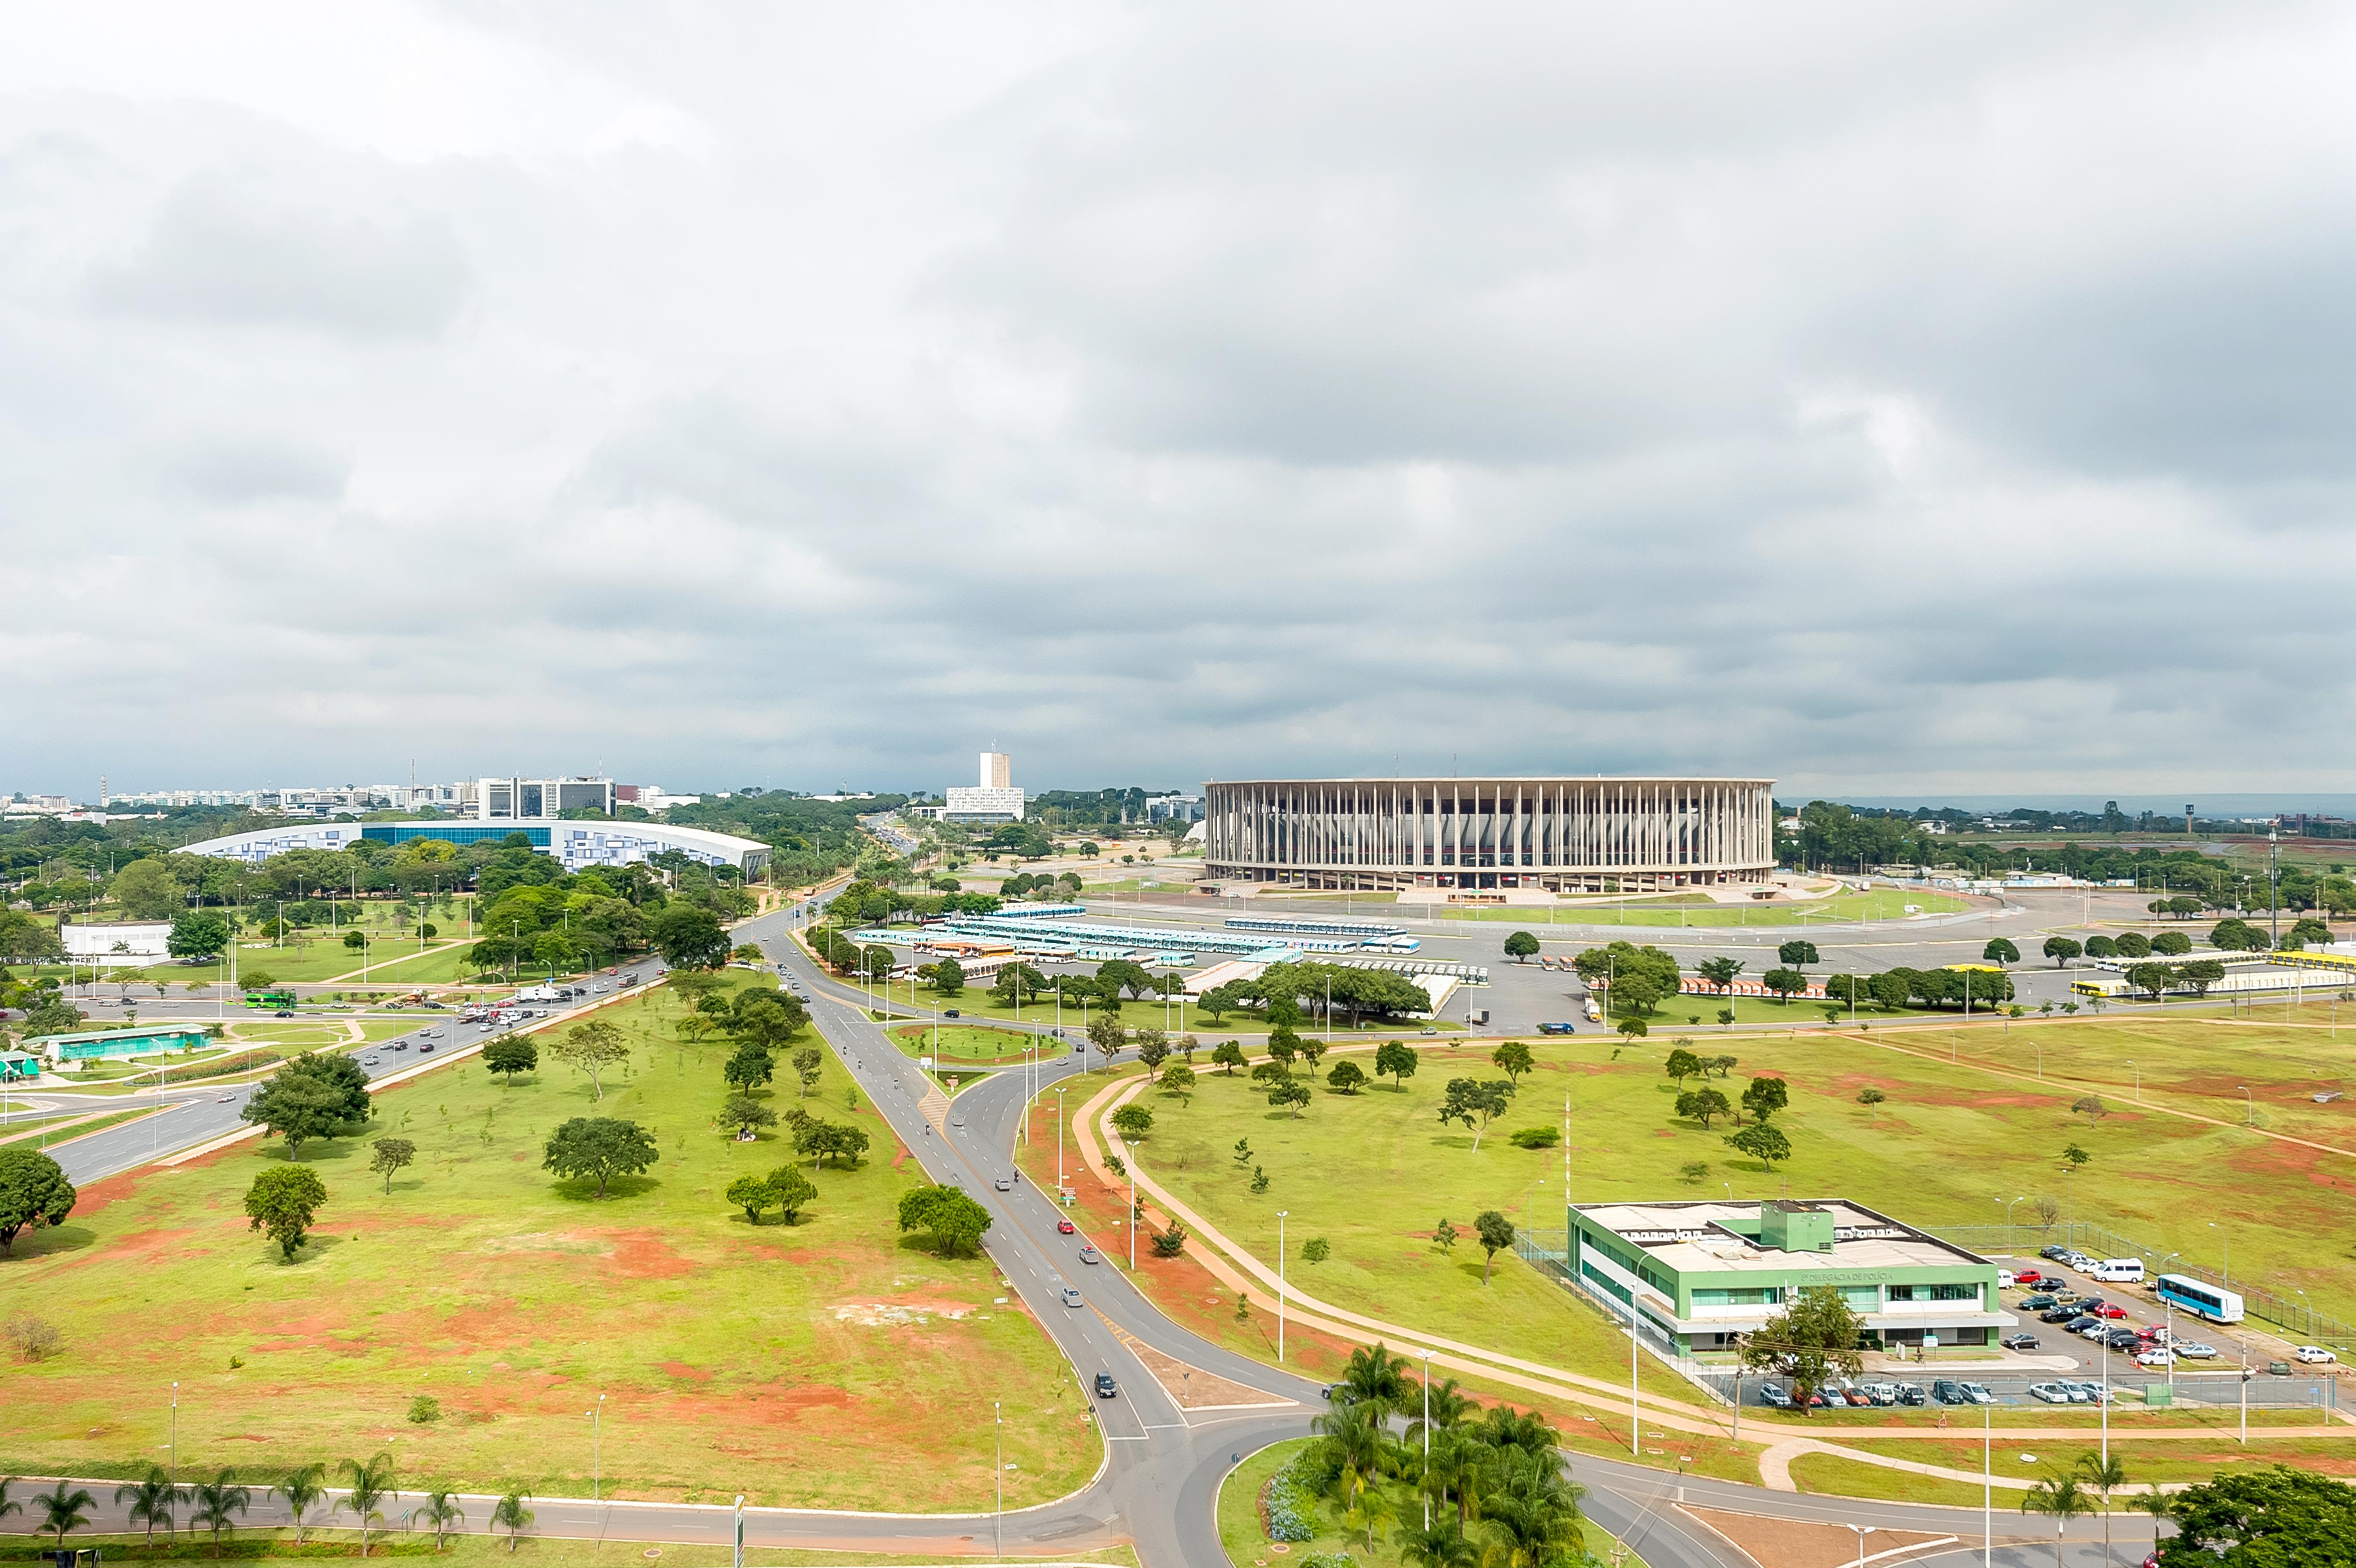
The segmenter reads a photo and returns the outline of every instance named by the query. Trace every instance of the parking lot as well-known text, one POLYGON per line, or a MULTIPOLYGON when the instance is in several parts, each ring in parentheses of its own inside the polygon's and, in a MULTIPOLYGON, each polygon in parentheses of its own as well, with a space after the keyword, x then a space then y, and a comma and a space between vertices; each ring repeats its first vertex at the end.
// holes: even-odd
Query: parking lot
MULTIPOLYGON (((2292 1362, 2284 1348, 2245 1324, 2218 1325, 2165 1307, 2147 1285, 2106 1284, 2067 1264, 2041 1257, 1997 1257, 1989 1260, 2016 1277, 2033 1273, 2038 1279, 2003 1290, 2003 1308, 2021 1321, 2004 1334, 2033 1336, 2035 1346, 2006 1350, 2000 1359, 1933 1360, 1916 1364, 1874 1355, 1853 1385, 1872 1407, 1936 1409, 1993 1404, 2065 1408, 2109 1400, 2132 1405, 2236 1406, 2245 1401, 2251 1409, 2336 1411, 2339 1385, 2334 1366, 2292 1362), (2140 1365, 2133 1349, 2109 1349, 2069 1329, 2065 1321, 2045 1322, 2040 1302, 2093 1301, 2070 1315, 2072 1319, 2099 1316, 2124 1337, 2142 1329, 2141 1346, 2168 1342, 2208 1355, 2180 1355, 2173 1367, 2140 1365), (2269 1367, 2287 1367, 2288 1376, 2274 1373, 2269 1367)), ((1748 1374, 1740 1381, 1745 1406, 1776 1408, 1778 1394, 1788 1396, 1788 1381, 1748 1374)), ((1705 1377, 1723 1397, 1734 1398, 1736 1380, 1730 1371, 1705 1377)), ((1857 1403, 1843 1386, 1826 1391, 1829 1403, 1857 1403)))

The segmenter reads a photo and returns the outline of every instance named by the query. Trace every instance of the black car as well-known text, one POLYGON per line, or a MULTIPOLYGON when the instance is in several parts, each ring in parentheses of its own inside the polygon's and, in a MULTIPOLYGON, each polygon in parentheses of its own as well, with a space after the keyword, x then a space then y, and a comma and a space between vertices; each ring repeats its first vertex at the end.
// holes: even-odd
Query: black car
POLYGON ((2110 1349, 2120 1351, 2133 1351, 2138 1349, 2143 1343, 2141 1336, 2132 1329, 2121 1328, 2113 1328, 2105 1335, 2103 1342, 2110 1349))
POLYGON ((1107 1399, 1116 1397, 1118 1391, 1114 1378, 1108 1372, 1100 1372, 1096 1375, 1094 1387, 1097 1397, 1107 1399))
POLYGON ((2068 1255, 2067 1250, 2057 1245, 2041 1248, 2039 1256, 2044 1260, 2062 1263, 2068 1255))
POLYGON ((2000 1342, 2003 1348, 2018 1351, 2029 1351, 2040 1349, 2042 1342, 2033 1333, 2020 1332, 2004 1338, 2000 1342))
POLYGON ((2019 1305, 2020 1309, 2026 1311, 2039 1311, 2053 1308, 2059 1305, 2058 1297, 2051 1294, 2033 1294, 2023 1298, 2019 1305))
POLYGON ((1942 1404, 1961 1404, 1967 1402, 1959 1383, 1953 1380, 1941 1379, 1934 1381, 1931 1390, 1933 1398, 1942 1404))
POLYGON ((2103 1325, 2105 1320, 2090 1314, 2083 1314, 2072 1318, 2064 1326, 2066 1331, 2074 1334, 2082 1333, 2087 1328, 2103 1325))
POLYGON ((958 1019, 961 1015, 959 1009, 951 1008, 944 1010, 941 1016, 947 1019, 958 1019))
POLYGON ((2075 1307, 2056 1307, 2039 1314, 2040 1320, 2051 1324, 2066 1323, 2081 1316, 2075 1307))

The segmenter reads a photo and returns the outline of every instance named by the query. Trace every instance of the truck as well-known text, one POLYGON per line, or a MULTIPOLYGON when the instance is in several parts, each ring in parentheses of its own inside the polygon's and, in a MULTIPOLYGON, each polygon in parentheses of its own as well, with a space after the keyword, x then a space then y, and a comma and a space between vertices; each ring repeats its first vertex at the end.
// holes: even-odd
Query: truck
POLYGON ((514 999, 520 1001, 541 1001, 552 1002, 559 999, 558 989, 552 986, 543 985, 523 988, 517 993, 514 999))
POLYGON ((1585 1000, 1583 1006, 1584 1016, 1590 1022, 1599 1022, 1602 1020, 1603 1014, 1601 1006, 1593 997, 1590 996, 1585 1000))

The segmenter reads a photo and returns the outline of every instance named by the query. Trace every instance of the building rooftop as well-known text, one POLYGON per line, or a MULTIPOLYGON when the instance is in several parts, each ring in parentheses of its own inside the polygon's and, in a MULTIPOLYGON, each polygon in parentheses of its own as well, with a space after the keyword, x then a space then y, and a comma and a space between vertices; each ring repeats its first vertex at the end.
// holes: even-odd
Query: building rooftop
POLYGON ((1866 1270, 1985 1264, 1978 1255, 1856 1204, 1838 1200, 1711 1200, 1574 1205, 1576 1211, 1680 1274, 1757 1271, 1786 1275, 1813 1269, 1831 1274, 1866 1270), (1758 1238, 1772 1207, 1791 1215, 1826 1215, 1831 1221, 1831 1244, 1827 1249, 1789 1250, 1766 1243, 1758 1238))

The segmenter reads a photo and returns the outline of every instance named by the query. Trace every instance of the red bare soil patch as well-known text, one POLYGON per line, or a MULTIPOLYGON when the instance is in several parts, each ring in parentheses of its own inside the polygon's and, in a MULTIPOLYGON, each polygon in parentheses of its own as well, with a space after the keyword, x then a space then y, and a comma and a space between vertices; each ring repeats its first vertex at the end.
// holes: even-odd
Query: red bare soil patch
POLYGON ((134 1169, 78 1189, 72 1218, 85 1220, 104 1210, 111 1202, 128 1197, 142 1171, 134 1169))
POLYGON ((700 1369, 674 1360, 659 1363, 659 1369, 668 1375, 674 1378, 700 1383, 710 1381, 713 1374, 707 1370, 700 1369))
POLYGON ((700 1265, 675 1252, 653 1232, 646 1231, 605 1231, 584 1233, 615 1243, 609 1266, 628 1278, 662 1278, 676 1277, 695 1272, 700 1265))

